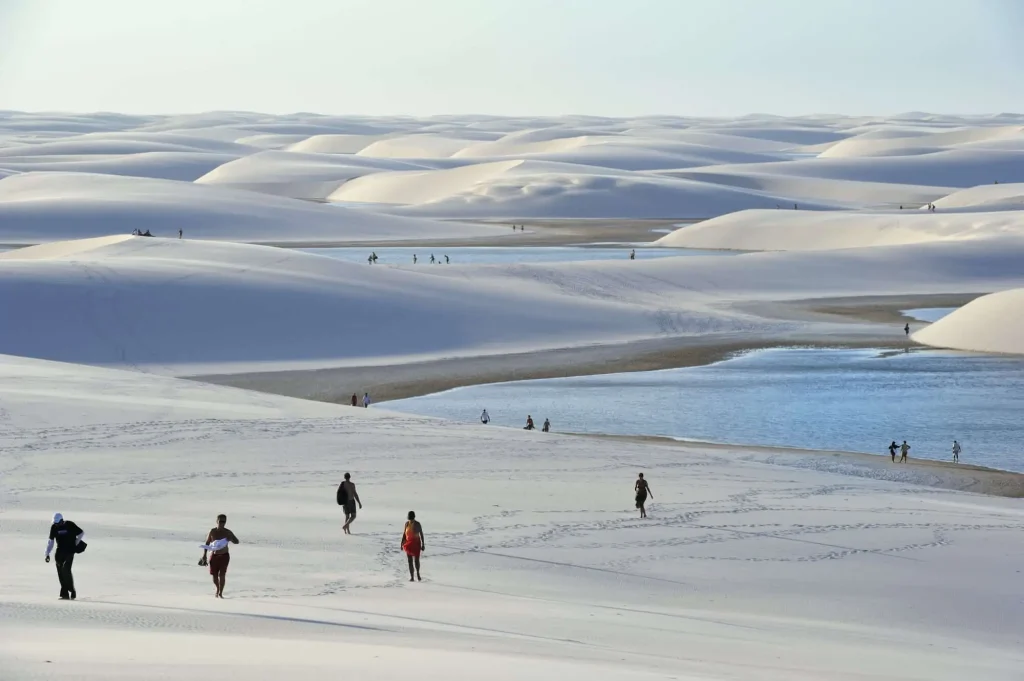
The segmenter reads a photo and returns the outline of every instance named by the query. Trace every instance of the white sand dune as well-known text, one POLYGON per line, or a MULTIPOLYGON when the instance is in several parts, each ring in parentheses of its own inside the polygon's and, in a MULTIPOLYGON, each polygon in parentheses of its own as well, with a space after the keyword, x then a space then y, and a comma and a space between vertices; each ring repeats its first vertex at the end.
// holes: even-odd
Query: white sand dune
MULTIPOLYGON (((447 217, 514 217, 518 216, 557 217, 683 218, 719 215, 742 208, 775 207, 781 199, 757 192, 660 176, 635 174, 608 168, 528 160, 483 163, 451 169, 409 172, 378 173, 361 177, 346 183, 328 197, 331 202, 371 202, 404 206, 407 213, 447 217)), ((813 203, 811 207, 828 207, 813 203)))
POLYGON ((820 250, 922 243, 938 241, 965 241, 1013 236, 1024 237, 1024 211, 942 213, 912 210, 875 212, 865 211, 748 210, 729 214, 712 220, 682 227, 658 240, 655 244, 662 247, 746 250, 820 250))
POLYGON ((982 185, 954 192, 933 202, 937 209, 944 210, 1019 210, 1024 208, 1024 183, 1001 183, 982 185))
POLYGON ((1015 289, 994 293, 978 298, 936 322, 915 333, 912 339, 923 344, 952 349, 994 353, 1024 354, 1024 289, 1015 289))
POLYGON ((839 158, 908 155, 932 152, 978 142, 995 142, 999 144, 1007 140, 1014 141, 1024 140, 1024 126, 1012 125, 999 127, 974 127, 936 132, 929 134, 912 133, 905 136, 896 136, 891 129, 881 136, 869 133, 842 140, 821 153, 820 158, 839 158))
POLYGON ((981 292, 1024 286, 1023 238, 811 253, 772 253, 731 256, 496 266, 361 265, 295 251, 239 244, 117 237, 109 241, 93 240, 17 250, 0 255, 0 300, 7 322, 0 336, 0 353, 86 363, 128 366, 177 375, 382 364, 454 357, 473 357, 651 339, 716 337, 735 338, 835 333, 829 323, 767 317, 749 309, 748 303, 838 296, 981 292))
POLYGON ((151 151, 131 154, 86 154, 71 156, 57 155, 0 157, 0 167, 17 172, 70 172, 143 177, 192 182, 221 166, 239 158, 239 155, 190 151, 151 151))
POLYGON ((207 185, 164 180, 96 174, 43 172, 16 174, 0 179, 0 244, 26 244, 116 234, 129 234, 133 229, 151 230, 155 235, 172 236, 181 228, 189 238, 285 243, 375 241, 416 238, 458 238, 504 234, 503 228, 398 217, 207 185))
POLYGON ((195 181, 201 184, 240 189, 301 199, 324 200, 348 180, 365 175, 385 171, 424 169, 412 163, 382 158, 370 158, 348 154, 308 153, 272 150, 249 155, 216 167, 195 181))
POLYGON ((97 680, 115 678, 182 680, 230 674, 257 681, 344 674, 375 679, 562 679, 585 678, 619 681, 759 679, 764 681, 898 679, 1017 681, 1024 619, 1015 594, 1024 517, 1018 501, 918 487, 909 466, 901 483, 827 473, 833 462, 806 456, 799 467, 751 462, 742 449, 681 448, 447 423, 381 411, 345 408, 140 374, 0 357, 0 412, 13 425, 0 429, 0 512, 0 666, 6 679, 97 680), (83 528, 90 548, 74 560, 77 602, 59 602, 53 565, 41 560, 51 516, 56 509, 83 528), (233 547, 224 600, 213 599, 208 570, 196 566, 200 544, 220 512, 242 543, 233 547), (421 583, 411 584, 398 545, 403 519, 413 508, 427 535, 421 583), (349 537, 342 534, 333 492, 344 471, 351 471, 364 505, 349 537), (645 522, 636 518, 631 484, 643 469, 655 494, 645 522))

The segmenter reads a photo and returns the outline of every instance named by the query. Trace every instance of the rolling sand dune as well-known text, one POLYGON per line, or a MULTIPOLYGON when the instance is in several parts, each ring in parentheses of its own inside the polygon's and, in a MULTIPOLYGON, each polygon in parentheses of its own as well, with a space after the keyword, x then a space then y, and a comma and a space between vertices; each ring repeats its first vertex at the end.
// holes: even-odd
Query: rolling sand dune
POLYGON ((503 228, 398 217, 250 192, 184 182, 97 174, 40 172, 11 175, 0 180, 0 244, 26 244, 114 234, 130 234, 134 229, 151 230, 155 235, 172 236, 181 228, 189 238, 283 243, 384 241, 419 237, 458 238, 504 234, 503 228))
POLYGON ((667 247, 746 250, 821 250, 922 243, 938 241, 963 241, 1007 237, 1024 237, 1024 211, 943 213, 912 210, 876 212, 821 212, 801 210, 751 210, 734 213, 693 225, 682 227, 658 240, 657 245, 667 247))
POLYGON ((1024 289, 1014 289, 990 294, 979 298, 914 334, 914 340, 927 345, 962 350, 993 353, 1024 354, 1024 289))

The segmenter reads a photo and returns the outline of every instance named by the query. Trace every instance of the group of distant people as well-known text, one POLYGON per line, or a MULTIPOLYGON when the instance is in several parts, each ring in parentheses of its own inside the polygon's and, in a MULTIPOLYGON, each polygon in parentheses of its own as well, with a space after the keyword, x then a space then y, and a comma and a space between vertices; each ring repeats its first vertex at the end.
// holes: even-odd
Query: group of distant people
MULTIPOLYGON (((362 398, 362 407, 367 408, 371 405, 372 400, 367 391, 362 398)), ((351 406, 355 407, 359 406, 359 399, 356 393, 351 394, 351 406)))
MULTIPOLYGON (((136 228, 132 232, 132 236, 152 237, 154 236, 148 228, 144 231, 136 228)), ((178 238, 182 240, 183 234, 183 230, 179 228, 178 233, 178 238)))
MULTIPOLYGON (((899 463, 906 463, 911 446, 904 440, 901 445, 897 446, 896 442, 892 441, 888 448, 892 461, 897 463, 896 452, 900 453, 899 463)), ((952 447, 952 462, 959 463, 960 456, 962 448, 958 441, 954 439, 952 447)))
MULTIPOLYGON (((524 429, 525 430, 535 430, 536 428, 532 415, 528 415, 524 429)), ((481 423, 485 425, 489 424, 491 420, 488 410, 484 409, 480 417, 481 423)), ((541 429, 543 433, 550 432, 551 424, 549 419, 545 418, 544 422, 541 429)))

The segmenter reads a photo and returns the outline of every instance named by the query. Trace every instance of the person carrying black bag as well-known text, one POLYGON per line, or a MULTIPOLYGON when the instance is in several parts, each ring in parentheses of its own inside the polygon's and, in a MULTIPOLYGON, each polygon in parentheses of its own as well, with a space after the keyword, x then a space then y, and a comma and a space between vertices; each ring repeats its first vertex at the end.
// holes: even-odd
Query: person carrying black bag
POLYGON ((53 518, 53 523, 50 529, 49 538, 45 555, 45 562, 50 563, 50 554, 56 544, 55 563, 61 588, 60 593, 60 600, 75 600, 76 594, 72 572, 72 566, 75 554, 84 551, 87 545, 83 540, 84 531, 73 522, 65 520, 61 513, 56 513, 53 518))

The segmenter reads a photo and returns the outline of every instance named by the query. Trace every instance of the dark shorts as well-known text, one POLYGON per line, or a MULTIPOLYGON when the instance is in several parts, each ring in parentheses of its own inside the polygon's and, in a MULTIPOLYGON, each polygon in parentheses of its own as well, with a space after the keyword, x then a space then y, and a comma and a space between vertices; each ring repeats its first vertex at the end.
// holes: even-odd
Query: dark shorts
POLYGON ((644 505, 647 498, 646 492, 637 494, 635 499, 636 503, 636 508, 640 508, 643 504, 644 505))
POLYGON ((224 553, 222 554, 215 554, 211 555, 208 562, 211 575, 214 575, 226 573, 230 559, 230 553, 224 553))
POLYGON ((343 505, 343 509, 346 515, 350 516, 353 518, 357 515, 357 510, 356 501, 346 501, 343 505))

